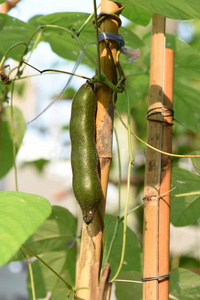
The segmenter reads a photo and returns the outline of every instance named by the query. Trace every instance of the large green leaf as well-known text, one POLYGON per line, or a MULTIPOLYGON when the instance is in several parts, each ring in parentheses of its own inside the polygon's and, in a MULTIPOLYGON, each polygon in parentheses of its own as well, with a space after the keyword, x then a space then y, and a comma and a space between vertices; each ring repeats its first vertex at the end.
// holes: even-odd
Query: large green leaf
MULTIPOLYGON (((127 230, 127 237, 126 248, 123 267, 122 266, 122 271, 132 271, 132 270, 136 271, 141 272, 142 266, 141 251, 142 253, 141 247, 134 232, 128 227, 127 230)), ((117 233, 110 255, 108 262, 110 263, 112 272, 112 276, 114 275, 118 268, 121 256, 122 245, 123 235, 123 223, 120 223, 118 229, 117 233)), ((103 265, 104 265, 105 259, 108 253, 109 246, 112 239, 116 222, 116 217, 115 217, 111 215, 106 215, 105 220, 105 227, 106 237, 104 251, 103 265)))
MULTIPOLYGON (((175 35, 166 34, 166 47, 174 50, 175 52, 174 71, 174 76, 176 80, 179 80, 183 78, 190 79, 188 78, 193 79, 200 78, 200 74, 199 70, 200 66, 200 55, 199 51, 182 41, 175 37, 175 35)), ((151 36, 151 32, 147 32, 143 37, 143 41, 144 45, 142 48, 142 52, 144 59, 144 63, 149 69, 150 65, 150 52, 151 36)))
MULTIPOLYGON (((67 33, 59 29, 50 29, 45 28, 44 33, 43 40, 49 43, 53 51, 60 56, 67 59, 76 61, 81 51, 79 46, 75 39, 74 39, 67 33)), ((59 26, 77 31, 88 18, 89 14, 83 13, 66 12, 64 13, 56 13, 36 18, 30 20, 30 23, 37 23, 41 25, 50 25, 59 26)), ((122 27, 121 26, 119 32, 124 38, 126 46, 134 49, 142 46, 144 44, 139 37, 138 37, 131 31, 122 27)), ((91 20, 84 28, 79 37, 82 44, 84 46, 89 43, 94 43, 96 40, 96 34, 91 20)), ((96 45, 90 45, 86 49, 95 62, 96 60, 96 45)), ((91 66, 91 62, 86 58, 82 61, 90 66, 91 66)), ((123 56, 121 56, 119 60, 123 60, 123 56)), ((127 63, 128 59, 126 57, 125 62, 127 63)))
POLYGON ((123 299, 129 300, 133 300, 131 299, 138 300, 142 300, 142 284, 141 280, 142 276, 140 273, 134 271, 131 271, 127 272, 122 272, 120 275, 118 279, 120 279, 130 281, 130 280, 135 281, 139 281, 138 283, 130 282, 116 282, 116 294, 117 300, 125 300, 123 299))
POLYGON ((13 137, 15 141, 16 153, 16 155, 18 151, 22 142, 26 127, 26 123, 21 112, 18 108, 14 107, 13 108, 13 118, 14 122, 13 127, 15 128, 12 128, 12 110, 10 106, 8 106, 4 108, 1 114, 0 141, 1 148, 0 157, 0 178, 1 178, 6 175, 6 173, 10 170, 13 165, 14 161, 13 152, 13 137), (14 131, 14 138, 13 135, 13 129, 14 131))
MULTIPOLYGON (((43 40, 49 43, 53 51, 60 56, 67 59, 76 61, 81 51, 79 46, 75 39, 73 38, 67 33, 59 29, 45 28, 44 33, 43 40)), ((90 14, 85 13, 69 12, 65 12, 63 13, 56 13, 43 16, 33 21, 36 22, 37 20, 38 25, 52 25, 59 26, 77 31, 82 25, 86 20, 90 14)), ((86 25, 83 31, 80 35, 80 39, 84 47, 88 43, 95 42, 95 32, 94 27, 91 20, 90 23, 86 25)), ((91 46, 86 49, 93 57, 95 60, 96 50, 96 46, 91 46)))
MULTIPOLYGON (((33 251, 36 255, 42 254, 46 252, 49 252, 62 246, 67 243, 70 239, 74 238, 76 234, 76 220, 74 216, 66 209, 62 207, 58 206, 53 206, 51 215, 49 217, 43 224, 26 242, 26 246, 33 251)), ((11 260, 20 260, 24 258, 19 250, 18 253, 11 260)))
POLYGON ((166 46, 169 48, 173 49, 175 52, 175 57, 174 70, 175 78, 179 79, 182 78, 200 78, 199 70, 200 66, 200 55, 199 51, 186 43, 180 40, 173 35, 166 34, 166 46))
MULTIPOLYGON (((6 14, 0 14, 0 39, 1 41, 0 46, 0 50, 1 54, 5 54, 9 48, 15 44, 22 42, 28 42, 29 39, 33 33, 33 32, 37 29, 29 24, 17 19, 6 14)), ((12 49, 8 56, 17 60, 20 60, 25 48, 25 45, 19 45, 12 49)))
POLYGON ((196 222, 200 217, 199 213, 200 209, 200 176, 192 173, 187 170, 178 168, 173 168, 172 177, 172 182, 174 187, 176 187, 171 194, 172 197, 171 202, 171 221, 174 226, 184 226, 196 223, 196 222))
POLYGON ((200 102, 198 101, 199 95, 199 91, 191 86, 191 84, 185 83, 175 80, 174 85, 174 105, 175 119, 185 124, 185 128, 191 130, 195 132, 199 132, 200 126, 200 102))
MULTIPOLYGON (((34 279, 35 290, 37 299, 44 298, 48 295, 46 294, 50 295, 49 300, 62 299, 74 299, 73 292, 70 298, 67 298, 68 293, 69 295, 70 290, 66 288, 65 283, 59 279, 56 275, 40 262, 37 260, 32 263, 33 274, 35 274, 34 279)), ((41 258, 64 279, 68 283, 74 287, 75 281, 76 257, 76 250, 73 248, 67 248, 63 251, 51 252, 47 253, 41 258)), ((30 280, 30 276, 28 276, 28 290, 30 299, 32 299, 32 294, 30 280)))
POLYGON ((36 195, 18 192, 0 192, 0 254, 0 266, 6 263, 15 253, 25 241, 29 238, 51 213, 51 207, 50 203, 46 199, 36 195))
POLYGON ((133 22, 137 24, 145 26, 149 24, 150 21, 152 16, 152 12, 149 11, 138 6, 132 5, 130 10, 130 8, 128 4, 127 6, 125 2, 125 7, 123 11, 122 10, 122 15, 133 22))
POLYGON ((170 284, 170 299, 188 300, 195 299, 199 299, 200 297, 200 283, 199 285, 200 280, 200 276, 188 270, 180 268, 176 269, 171 270, 170 284))
POLYGON ((120 3, 124 4, 126 8, 126 9, 131 10, 133 6, 137 6, 155 13, 157 13, 169 18, 178 19, 199 19, 200 17, 200 4, 199 0, 175 0, 177 1, 171 0, 154 0, 150 1, 142 0, 121 0, 120 3))

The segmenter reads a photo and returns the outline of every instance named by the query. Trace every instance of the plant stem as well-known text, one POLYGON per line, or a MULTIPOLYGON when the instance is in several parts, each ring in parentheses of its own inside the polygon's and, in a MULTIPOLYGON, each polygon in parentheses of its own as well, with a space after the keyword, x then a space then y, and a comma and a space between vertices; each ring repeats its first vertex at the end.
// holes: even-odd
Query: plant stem
POLYGON ((101 78, 101 72, 100 57, 99 43, 98 30, 97 14, 96 1, 97 0, 93 0, 94 9, 95 23, 96 31, 95 29, 96 34, 96 38, 97 50, 97 62, 98 60, 97 67, 98 74, 101 78))
POLYGON ((128 114, 128 139, 129 157, 128 173, 127 180, 127 192, 125 208, 124 213, 124 223, 123 240, 121 258, 120 263, 117 271, 113 278, 112 278, 110 282, 114 282, 115 280, 118 276, 120 272, 123 265, 124 260, 126 243, 127 229, 127 223, 128 205, 129 201, 130 185, 130 180, 131 168, 133 164, 133 160, 131 142, 131 133, 130 129, 131 125, 130 106, 130 100, 126 88, 125 91, 126 95, 128 106, 127 104, 128 114))

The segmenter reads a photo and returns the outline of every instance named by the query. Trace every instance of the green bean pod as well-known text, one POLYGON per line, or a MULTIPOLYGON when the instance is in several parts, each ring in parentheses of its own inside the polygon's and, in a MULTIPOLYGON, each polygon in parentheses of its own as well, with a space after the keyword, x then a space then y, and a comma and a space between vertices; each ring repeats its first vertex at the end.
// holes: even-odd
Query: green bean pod
POLYGON ((71 142, 71 161, 73 177, 73 190, 76 198, 81 208, 84 222, 87 224, 91 223, 94 217, 94 214, 103 196, 102 188, 98 171, 98 157, 95 142, 95 124, 96 102, 96 97, 92 85, 87 82, 83 85, 82 85, 73 98, 71 115, 70 128, 69 126, 71 142))

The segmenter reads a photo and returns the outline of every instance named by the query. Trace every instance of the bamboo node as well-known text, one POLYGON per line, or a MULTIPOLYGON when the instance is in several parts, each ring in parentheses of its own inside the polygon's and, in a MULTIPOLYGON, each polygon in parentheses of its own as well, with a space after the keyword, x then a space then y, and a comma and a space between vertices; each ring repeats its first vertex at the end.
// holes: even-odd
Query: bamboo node
POLYGON ((154 201, 158 199, 158 196, 156 195, 148 195, 144 197, 143 196, 143 201, 145 202, 148 201, 146 202, 154 201))
MULTIPOLYGON (((107 18, 115 20, 118 22, 118 26, 120 27, 122 22, 121 21, 120 17, 115 13, 113 13, 101 12, 97 17, 98 25, 99 27, 102 21, 103 21, 107 18)), ((93 22, 92 20, 94 27, 95 25, 95 21, 93 18, 93 22)))

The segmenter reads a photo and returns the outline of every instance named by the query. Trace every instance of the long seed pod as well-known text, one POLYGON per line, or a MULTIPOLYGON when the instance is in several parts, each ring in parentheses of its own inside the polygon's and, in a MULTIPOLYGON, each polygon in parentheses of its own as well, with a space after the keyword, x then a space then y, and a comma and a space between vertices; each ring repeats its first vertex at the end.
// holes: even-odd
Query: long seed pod
POLYGON ((83 85, 82 85, 73 98, 71 116, 70 124, 71 152, 71 161, 73 177, 73 188, 75 196, 81 208, 84 222, 87 224, 91 223, 94 217, 94 214, 103 196, 102 188, 98 171, 98 157, 95 142, 95 124, 96 102, 96 96, 94 92, 93 87, 88 81, 83 85))

